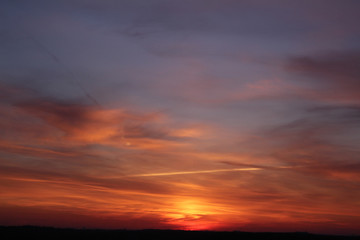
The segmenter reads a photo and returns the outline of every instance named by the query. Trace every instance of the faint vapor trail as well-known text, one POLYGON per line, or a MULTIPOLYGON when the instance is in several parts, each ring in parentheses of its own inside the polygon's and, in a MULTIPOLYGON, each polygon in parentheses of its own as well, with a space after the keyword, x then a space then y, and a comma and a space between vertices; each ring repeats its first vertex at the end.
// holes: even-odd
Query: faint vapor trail
POLYGON ((66 71, 68 75, 72 77, 72 80, 71 78, 66 81, 70 82, 78 87, 89 100, 96 105, 101 107, 101 106, 97 100, 91 95, 89 93, 81 83, 77 80, 78 74, 77 74, 69 67, 53 52, 46 46, 38 40, 33 37, 29 32, 25 31, 24 32, 27 36, 29 38, 34 42, 34 44, 46 54, 57 64, 66 71))
MULTIPOLYGON (((68 75, 72 77, 72 79, 67 79, 66 81, 72 84, 77 86, 83 93, 87 99, 95 105, 102 107, 99 103, 86 89, 80 82, 80 81, 76 79, 80 76, 77 74, 58 57, 49 47, 44 44, 38 39, 34 37, 32 33, 21 27, 22 26, 16 18, 12 18, 0 11, 0 15, 3 15, 5 19, 8 19, 9 21, 13 21, 17 27, 18 31, 24 36, 31 40, 31 41, 34 45, 35 46, 45 54, 50 57, 53 61, 55 63, 63 69, 68 75)), ((87 78, 89 78, 88 75, 87 78)))
POLYGON ((226 172, 245 171, 253 171, 262 170, 262 168, 235 168, 231 169, 222 169, 208 170, 190 171, 169 172, 161 173, 152 173, 144 174, 130 175, 127 177, 147 177, 166 176, 179 175, 198 174, 209 173, 226 172))

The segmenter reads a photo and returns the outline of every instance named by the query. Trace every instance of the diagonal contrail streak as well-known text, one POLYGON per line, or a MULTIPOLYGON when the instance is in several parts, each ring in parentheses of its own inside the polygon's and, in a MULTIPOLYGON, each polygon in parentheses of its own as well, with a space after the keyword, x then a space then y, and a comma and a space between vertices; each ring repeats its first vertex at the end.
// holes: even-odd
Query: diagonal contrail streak
MULTIPOLYGON (((15 24, 19 31, 21 31, 22 35, 28 37, 34 45, 35 46, 45 54, 50 57, 53 61, 55 63, 63 69, 69 76, 73 78, 74 79, 70 79, 66 80, 66 81, 79 87, 87 99, 91 102, 100 107, 102 107, 99 103, 86 89, 77 79, 81 75, 74 73, 76 72, 71 69, 72 68, 63 62, 47 45, 42 42, 37 38, 29 31, 23 28, 21 28, 22 24, 20 24, 20 21, 15 18, 11 18, 7 16, 9 15, 2 12, 0 12, 0 16, 2 15, 10 21, 16 22, 15 23, 15 24)), ((85 77, 89 78, 89 75, 85 77)))
POLYGON ((142 174, 130 175, 127 177, 149 177, 166 176, 179 175, 198 174, 209 173, 226 172, 245 171, 253 171, 262 170, 262 168, 257 168, 254 167, 250 168, 242 168, 224 169, 205 170, 193 171, 185 171, 173 172, 155 173, 142 174))

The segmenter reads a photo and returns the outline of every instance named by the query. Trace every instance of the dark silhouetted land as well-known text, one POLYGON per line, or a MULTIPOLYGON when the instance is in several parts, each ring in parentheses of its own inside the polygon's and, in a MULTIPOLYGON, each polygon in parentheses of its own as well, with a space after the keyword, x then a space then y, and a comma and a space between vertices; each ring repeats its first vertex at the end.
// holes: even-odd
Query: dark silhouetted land
POLYGON ((41 240, 45 239, 58 240, 68 240, 72 239, 87 240, 97 239, 106 240, 141 240, 145 239, 154 240, 163 240, 161 239, 172 240, 182 239, 189 240, 197 240, 204 239, 209 240, 213 239, 226 240, 285 240, 315 239, 313 240, 351 240, 360 239, 360 236, 347 236, 321 235, 298 232, 292 233, 267 233, 237 232, 239 231, 231 232, 197 231, 165 230, 102 230, 80 229, 65 229, 45 227, 21 226, 23 227, 0 227, 0 239, 4 240, 17 239, 28 239, 41 240))

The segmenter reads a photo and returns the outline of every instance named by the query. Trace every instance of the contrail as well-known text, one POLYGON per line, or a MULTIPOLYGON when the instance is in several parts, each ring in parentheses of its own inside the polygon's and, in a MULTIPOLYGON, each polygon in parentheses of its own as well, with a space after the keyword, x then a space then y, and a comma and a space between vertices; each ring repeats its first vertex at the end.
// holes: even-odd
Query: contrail
POLYGON ((127 177, 149 177, 166 176, 179 175, 198 174, 209 173, 226 172, 245 171, 253 171, 262 170, 262 168, 235 168, 231 169, 222 169, 208 170, 190 171, 169 172, 161 173, 152 173, 144 174, 130 175, 127 177))

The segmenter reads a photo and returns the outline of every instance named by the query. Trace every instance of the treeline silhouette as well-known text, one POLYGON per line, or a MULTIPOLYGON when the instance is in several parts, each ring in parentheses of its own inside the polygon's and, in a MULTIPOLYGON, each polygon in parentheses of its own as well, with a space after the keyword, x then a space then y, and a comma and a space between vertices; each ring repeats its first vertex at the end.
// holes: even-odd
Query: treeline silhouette
POLYGON ((200 239, 209 240, 261 240, 323 240, 351 240, 360 239, 360 236, 348 236, 326 235, 322 235, 299 232, 289 233, 256 232, 241 232, 237 231, 231 232, 209 231, 193 231, 171 230, 106 230, 84 229, 67 229, 47 227, 21 226, 0 226, 0 239, 5 240, 17 239, 52 240, 68 240, 72 239, 87 240, 93 240, 97 239, 106 240, 165 240, 202 240, 200 239))

